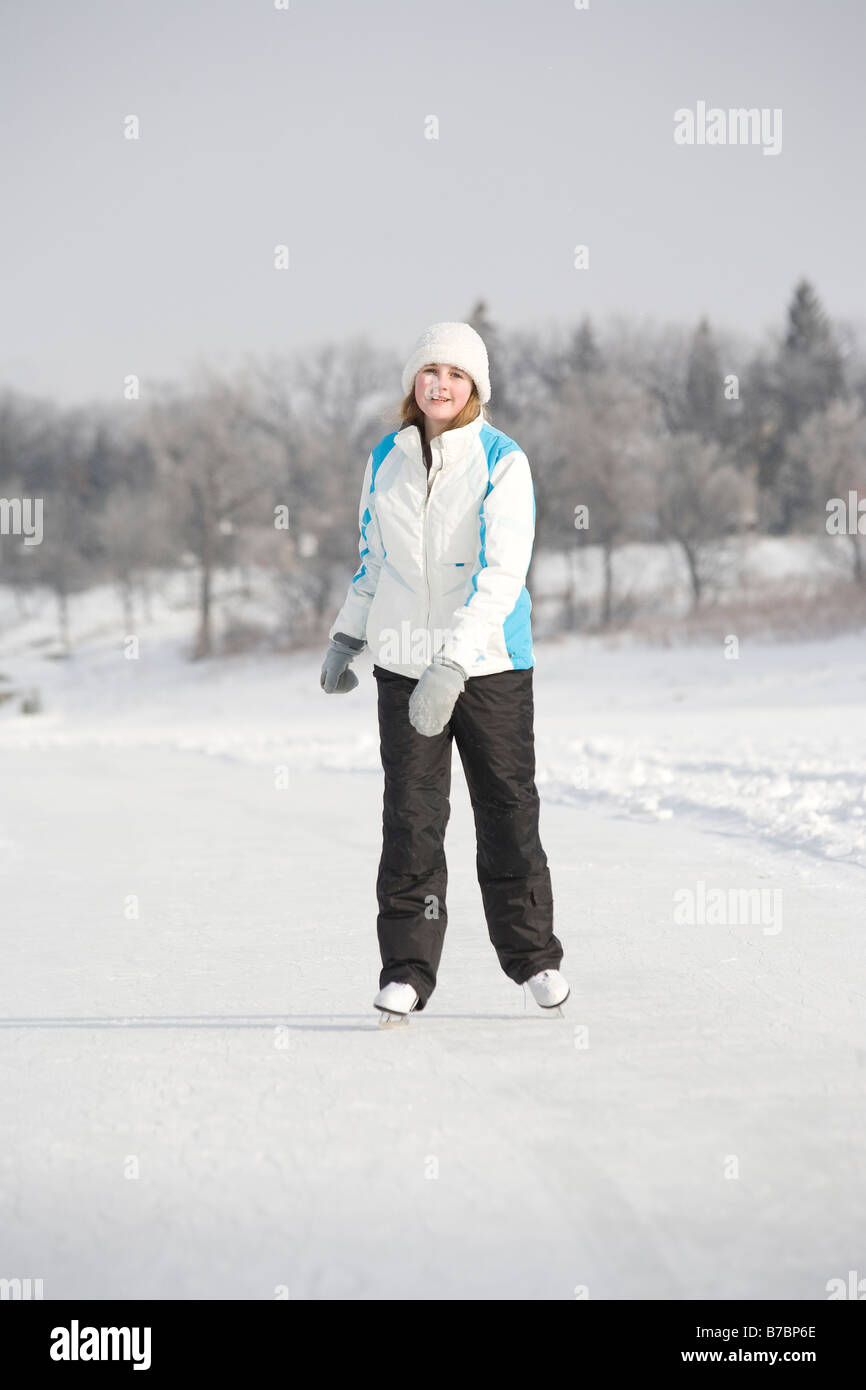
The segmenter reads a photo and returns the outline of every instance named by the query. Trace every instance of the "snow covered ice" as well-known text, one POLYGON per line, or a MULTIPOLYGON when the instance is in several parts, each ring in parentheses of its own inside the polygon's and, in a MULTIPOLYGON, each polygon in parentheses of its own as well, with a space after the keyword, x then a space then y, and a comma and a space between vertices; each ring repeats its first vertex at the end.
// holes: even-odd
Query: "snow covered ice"
POLYGON ((24 642, 1 663, 41 691, 45 713, 26 718, 12 701, 0 708, 2 1139, 0 1154, 1 1276, 43 1278, 45 1298, 273 1298, 280 1287, 293 1299, 520 1298, 823 1299, 828 1281, 863 1267, 866 1040, 864 1033, 864 875, 866 871, 866 651, 861 635, 792 644, 744 643, 739 661, 723 661, 719 645, 667 650, 578 638, 536 643, 536 732, 543 829, 571 998, 553 1019, 502 974, 487 937, 475 875, 473 820, 456 750, 449 835, 449 922, 438 987, 425 1011, 396 1031, 377 1028, 376 870, 380 846, 382 781, 369 653, 354 662, 362 683, 348 698, 324 698, 317 685, 321 653, 185 664, 172 637, 124 662, 106 624, 69 663, 49 663, 24 642), (782 930, 757 922, 675 921, 676 896, 703 883, 708 891, 780 890, 782 930), (395 1229, 405 1254, 381 1254, 382 1231, 395 1229))

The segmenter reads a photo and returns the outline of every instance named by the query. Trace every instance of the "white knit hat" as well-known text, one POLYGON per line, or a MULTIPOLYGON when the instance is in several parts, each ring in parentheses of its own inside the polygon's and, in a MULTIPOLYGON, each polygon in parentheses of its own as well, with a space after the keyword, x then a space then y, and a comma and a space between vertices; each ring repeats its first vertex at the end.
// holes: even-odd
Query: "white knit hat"
POLYGON ((404 396, 412 390, 417 372, 429 363, 446 363, 461 368, 471 376, 477 388, 482 405, 490 400, 490 388, 488 354, 483 340, 468 322, 446 322, 432 324, 420 335, 403 370, 402 385, 404 396))

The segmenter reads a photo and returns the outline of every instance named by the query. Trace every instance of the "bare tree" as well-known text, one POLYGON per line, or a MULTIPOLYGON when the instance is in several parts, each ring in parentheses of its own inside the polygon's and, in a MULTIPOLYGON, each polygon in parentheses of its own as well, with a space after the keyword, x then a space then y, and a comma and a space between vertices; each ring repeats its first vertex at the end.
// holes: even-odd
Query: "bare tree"
POLYGON ((657 324, 646 318, 634 321, 616 315, 609 326, 605 341, 605 354, 610 365, 622 378, 641 390, 658 403, 664 425, 670 433, 681 429, 687 413, 687 377, 692 335, 687 328, 679 324, 657 324))
POLYGON ((147 417, 148 441, 163 471, 164 484, 173 503, 176 534, 195 556, 199 567, 199 620, 192 658, 200 659, 213 654, 213 585, 216 568, 229 560, 233 523, 271 491, 279 457, 272 444, 252 429, 248 399, 243 391, 205 370, 203 383, 188 396, 163 397, 152 404, 147 417))
POLYGON ((50 411, 44 420, 35 455, 28 468, 27 493, 44 496, 42 542, 34 547, 31 568, 34 580, 49 586, 56 600, 60 643, 67 656, 71 653, 70 598, 88 587, 100 576, 100 557, 96 518, 101 500, 94 466, 101 457, 104 446, 101 420, 89 408, 61 412, 50 411))
POLYGON ((253 423, 281 454, 273 502, 289 507, 290 527, 278 548, 260 536, 258 543, 263 562, 274 572, 293 643, 320 638, 336 597, 357 565, 358 503, 367 454, 387 430, 382 418, 384 404, 393 404, 394 382, 399 380, 399 362, 362 339, 336 346, 328 345, 292 357, 253 363, 244 379, 253 423))
POLYGON ((655 480, 655 508, 659 536, 678 545, 685 559, 689 576, 693 607, 699 605, 711 580, 716 576, 721 560, 723 538, 740 530, 749 505, 749 483, 728 459, 718 443, 691 432, 683 432, 661 441, 656 457, 655 480))
POLYGON ((136 491, 123 483, 111 492, 98 519, 98 530, 103 563, 116 584, 120 595, 125 633, 133 632, 135 625, 135 598, 138 593, 148 607, 150 594, 149 573, 154 568, 169 568, 174 560, 170 536, 170 517, 165 493, 161 491, 136 491))
POLYGON ((866 406, 857 398, 833 401, 827 408, 810 415, 789 445, 786 459, 780 474, 780 485, 790 489, 800 487, 800 495, 790 505, 826 538, 828 534, 840 537, 846 544, 836 552, 845 555, 853 577, 860 584, 866 583, 866 510, 859 512, 859 502, 866 502, 866 406), (835 511, 843 512, 844 523, 833 530, 830 514, 835 511), (852 515, 850 493, 856 498, 852 515))
POLYGON ((560 392, 560 407, 554 414, 549 431, 554 458, 549 480, 557 536, 564 542, 568 536, 570 554, 576 546, 597 544, 602 549, 603 587, 600 621, 606 627, 613 621, 615 584, 614 561, 616 550, 626 542, 647 534, 647 517, 651 493, 648 461, 659 412, 648 396, 610 370, 576 382, 560 392))
MULTIPOLYGON (((57 471, 56 446, 61 434, 60 412, 50 401, 22 396, 6 389, 0 397, 0 494, 8 498, 41 499, 44 505, 55 491, 57 471)), ((39 546, 25 545, 21 536, 0 536, 0 581, 9 586, 14 597, 19 614, 23 616, 27 610, 26 595, 34 585, 47 581, 45 567, 39 564, 39 546)))

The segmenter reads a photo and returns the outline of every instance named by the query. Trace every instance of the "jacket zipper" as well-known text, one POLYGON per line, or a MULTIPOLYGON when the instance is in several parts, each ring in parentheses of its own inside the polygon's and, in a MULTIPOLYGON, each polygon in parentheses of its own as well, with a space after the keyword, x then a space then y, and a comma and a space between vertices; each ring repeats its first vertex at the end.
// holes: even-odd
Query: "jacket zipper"
MULTIPOLYGON (((425 627, 429 632, 432 601, 430 587, 428 559, 427 524, 428 509, 431 494, 442 468, 442 462, 431 483, 425 479, 426 494, 424 503, 423 514, 422 540, 424 556, 425 581, 427 590, 427 615, 425 627)), ((432 449, 431 451, 431 468, 432 466, 432 449)))

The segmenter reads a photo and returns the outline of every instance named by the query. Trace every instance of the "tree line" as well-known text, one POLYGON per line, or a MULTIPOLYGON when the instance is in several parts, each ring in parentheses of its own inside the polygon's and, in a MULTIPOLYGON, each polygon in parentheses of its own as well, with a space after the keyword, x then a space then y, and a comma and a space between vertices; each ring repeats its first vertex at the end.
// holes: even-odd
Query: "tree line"
MULTIPOLYGON (((197 615, 190 651, 197 659, 215 652, 214 583, 219 570, 267 571, 280 598, 281 630, 288 646, 320 642, 357 564, 357 510, 365 457, 387 429, 385 412, 399 400, 400 357, 360 340, 251 361, 230 377, 203 369, 187 384, 148 383, 113 404, 70 409, 8 389, 0 391, 0 499, 44 498, 44 534, 40 544, 26 546, 16 534, 0 534, 0 583, 8 586, 23 617, 35 590, 48 587, 55 596, 60 641, 70 647, 69 607, 77 594, 99 582, 115 584, 125 631, 133 630, 161 576, 184 569, 193 577, 197 615)), ((503 331, 481 300, 467 316, 488 343, 493 394, 488 410, 492 423, 516 439, 531 461, 537 505, 534 563, 546 548, 576 556, 589 545, 602 557, 603 593, 594 624, 607 626, 615 619, 616 552, 629 541, 666 541, 682 555, 695 607, 706 600, 726 539, 746 533, 826 535, 828 499, 856 494, 866 502, 866 364, 855 332, 830 320, 810 282, 795 285, 781 327, 758 345, 715 330, 705 317, 689 328, 616 319, 600 330, 587 317, 567 331, 503 331)), ((861 535, 856 525, 840 538, 839 553, 853 578, 866 586, 866 514, 861 535)), ((570 590, 561 620, 568 627, 587 620, 570 590)))

